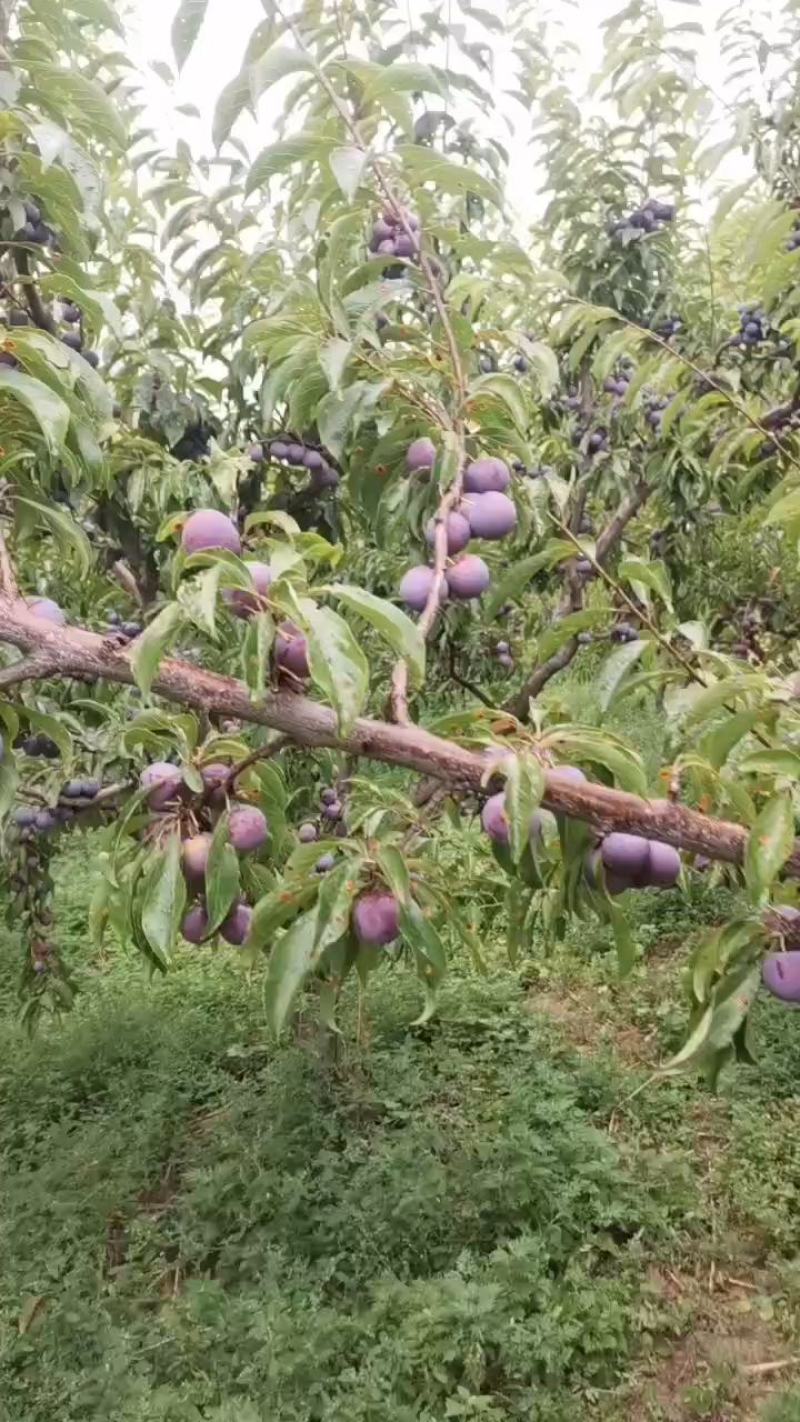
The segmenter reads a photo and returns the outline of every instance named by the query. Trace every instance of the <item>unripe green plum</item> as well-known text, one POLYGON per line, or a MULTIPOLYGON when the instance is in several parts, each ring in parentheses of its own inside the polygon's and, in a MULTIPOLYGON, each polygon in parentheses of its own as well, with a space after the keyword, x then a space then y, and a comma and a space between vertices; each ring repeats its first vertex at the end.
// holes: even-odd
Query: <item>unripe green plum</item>
POLYGON ((225 550, 239 555, 241 551, 241 542, 238 530, 229 517, 214 509, 201 509, 191 514, 182 528, 181 541, 184 552, 189 555, 198 553, 202 551, 225 550))
POLYGON ((362 943, 373 946, 386 946, 395 940, 399 933, 399 905, 394 895, 386 891, 377 891, 362 895, 356 902, 353 915, 353 925, 357 936, 362 943))
POLYGON ((253 852, 262 848, 268 839, 268 822, 263 813, 256 807, 245 806, 232 810, 229 821, 229 841, 237 851, 243 853, 253 852))

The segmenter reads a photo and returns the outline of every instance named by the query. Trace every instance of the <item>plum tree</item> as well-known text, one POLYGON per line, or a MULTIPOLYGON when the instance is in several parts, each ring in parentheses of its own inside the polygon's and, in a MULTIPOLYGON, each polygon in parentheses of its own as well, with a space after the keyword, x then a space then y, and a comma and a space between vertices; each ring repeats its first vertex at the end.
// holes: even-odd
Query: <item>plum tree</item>
MULTIPOLYGON (((187 943, 218 937, 265 955, 265 1000, 278 1031, 306 981, 333 1000, 354 968, 366 982, 384 940, 417 974, 428 1013, 459 930, 461 891, 437 851, 441 805, 484 808, 476 864, 508 876, 516 921, 561 935, 571 916, 601 916, 626 968, 636 954, 606 891, 675 887, 701 863, 726 863, 741 893, 728 933, 702 941, 691 983, 692 1061, 712 1071, 735 1052, 762 959, 776 946, 768 899, 790 908, 800 867, 792 810, 798 714, 791 595, 800 462, 800 407, 792 379, 798 284, 791 85, 776 59, 770 118, 748 101, 740 162, 770 151, 770 170, 709 203, 708 93, 691 72, 690 42, 665 19, 652 85, 643 92, 635 56, 651 41, 644 6, 607 28, 597 104, 563 106, 577 79, 547 19, 533 59, 520 6, 507 15, 510 89, 524 97, 548 202, 529 245, 505 229, 504 150, 491 141, 494 95, 474 72, 489 11, 406 38, 380 6, 338 15, 332 59, 328 5, 282 14, 280 48, 261 25, 215 112, 212 155, 183 142, 142 162, 165 181, 136 183, 129 155, 140 126, 125 44, 109 45, 104 4, 54 7, 16 0, 5 46, 0 339, 0 680, 0 802, 8 814, 8 876, 26 942, 22 981, 31 1015, 61 1008, 73 989, 55 942, 47 867, 61 829, 96 834, 108 868, 93 904, 93 931, 124 923, 150 966, 167 970, 183 921, 187 943), (264 155, 248 154, 240 117, 289 49, 301 75, 264 155), (413 143, 428 81, 438 88, 441 40, 454 51, 453 125, 413 143), (652 718, 665 727, 667 800, 657 799, 659 746, 641 744, 652 718), (337 854, 309 854, 319 785, 321 832, 336 838, 337 854), (81 80, 50 100, 41 67, 81 80), (736 614, 751 601, 770 608, 755 629, 736 614), (466 550, 472 537, 497 542, 515 536, 482 558, 466 550), (99 190, 126 195, 112 213, 95 200, 99 190), (735 584, 742 599, 724 607, 719 588, 735 584)), ((215 4, 184 0, 175 34, 180 64, 215 4)), ((786 35, 800 38, 800 20, 785 1, 786 35)))

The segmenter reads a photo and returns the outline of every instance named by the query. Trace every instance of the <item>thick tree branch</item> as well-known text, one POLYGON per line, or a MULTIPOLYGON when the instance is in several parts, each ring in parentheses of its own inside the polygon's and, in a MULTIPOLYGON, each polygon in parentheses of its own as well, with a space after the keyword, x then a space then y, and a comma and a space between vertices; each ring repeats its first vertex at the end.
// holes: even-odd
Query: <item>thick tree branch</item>
MULTIPOLYGON (((457 789, 478 791, 487 766, 486 758, 415 726, 402 726, 360 718, 346 736, 340 733, 334 711, 301 695, 278 691, 255 703, 245 683, 174 660, 164 660, 153 684, 153 691, 168 700, 204 713, 230 717, 282 731, 293 743, 310 748, 332 747, 354 756, 363 756, 433 777, 457 789)), ((743 861, 749 832, 740 825, 704 816, 695 810, 664 800, 650 801, 593 783, 574 783, 553 770, 546 772, 545 807, 587 823, 600 833, 623 830, 666 842, 680 849, 737 865, 743 861)), ((31 614, 24 602, 0 598, 0 640, 31 654, 44 654, 51 662, 54 675, 135 684, 129 656, 97 634, 76 628, 56 628, 31 614)), ((794 877, 800 877, 800 845, 798 841, 785 869, 794 877)))

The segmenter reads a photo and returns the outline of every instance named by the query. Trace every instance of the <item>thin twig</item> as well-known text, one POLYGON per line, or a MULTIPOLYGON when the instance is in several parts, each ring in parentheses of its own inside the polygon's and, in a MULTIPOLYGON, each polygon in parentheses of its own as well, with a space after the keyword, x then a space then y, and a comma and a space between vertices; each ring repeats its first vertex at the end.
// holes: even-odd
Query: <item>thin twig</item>
POLYGON ((236 780, 244 771, 257 762, 269 760, 286 748, 291 742, 289 736, 281 736, 268 747, 260 747, 232 767, 220 787, 227 792, 231 790, 236 780))
POLYGON ((14 599, 19 595, 16 577, 8 550, 4 533, 0 528, 0 588, 5 596, 14 599))

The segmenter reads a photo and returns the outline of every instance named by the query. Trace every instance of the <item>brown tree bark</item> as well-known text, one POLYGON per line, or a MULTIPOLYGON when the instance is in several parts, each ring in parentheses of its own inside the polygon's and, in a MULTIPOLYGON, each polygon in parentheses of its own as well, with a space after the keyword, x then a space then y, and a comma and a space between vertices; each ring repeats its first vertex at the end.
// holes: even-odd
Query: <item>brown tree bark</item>
MULTIPOLYGON (((175 659, 163 660, 152 690, 169 701, 204 713, 222 715, 280 730, 298 747, 334 747, 350 755, 369 758, 433 777, 456 789, 478 791, 487 767, 484 757, 413 725, 400 725, 359 718, 349 734, 341 735, 334 712, 306 696, 286 691, 271 692, 260 702, 254 702, 247 687, 235 679, 212 673, 175 659)), ((576 784, 550 769, 546 775, 545 808, 588 823, 601 834, 620 829, 669 843, 676 848, 735 864, 743 862, 749 832, 740 825, 712 818, 668 801, 647 801, 630 794, 592 783, 576 784)), ((77 628, 57 628, 32 615, 21 600, 0 596, 0 640, 28 654, 5 681, 62 677, 135 684, 129 653, 97 634, 77 628)), ((800 841, 787 864, 788 873, 800 878, 800 841)))

